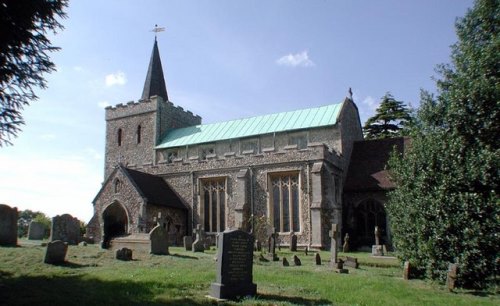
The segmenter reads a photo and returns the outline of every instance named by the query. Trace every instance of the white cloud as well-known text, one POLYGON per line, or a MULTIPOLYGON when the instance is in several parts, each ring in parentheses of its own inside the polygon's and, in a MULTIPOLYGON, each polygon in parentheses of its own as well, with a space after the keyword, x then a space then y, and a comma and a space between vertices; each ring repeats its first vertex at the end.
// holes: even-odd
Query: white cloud
POLYGON ((127 81, 125 73, 121 71, 117 71, 116 73, 109 74, 105 76, 105 83, 106 87, 110 87, 116 85, 125 85, 127 81))
POLYGON ((74 65, 73 70, 77 72, 82 72, 84 70, 83 67, 79 66, 75 66, 74 65))
POLYGON ((102 102, 98 102, 97 105, 97 106, 101 108, 105 108, 111 105, 108 101, 100 101, 102 102))
POLYGON ((313 61, 309 59, 308 52, 309 51, 302 51, 302 52, 294 54, 290 54, 283 56, 275 62, 279 65, 295 67, 311 67, 315 65, 313 61))
POLYGON ((368 96, 363 99, 362 104, 363 104, 369 107, 370 110, 375 111, 378 107, 380 103, 373 98, 374 97, 368 96))

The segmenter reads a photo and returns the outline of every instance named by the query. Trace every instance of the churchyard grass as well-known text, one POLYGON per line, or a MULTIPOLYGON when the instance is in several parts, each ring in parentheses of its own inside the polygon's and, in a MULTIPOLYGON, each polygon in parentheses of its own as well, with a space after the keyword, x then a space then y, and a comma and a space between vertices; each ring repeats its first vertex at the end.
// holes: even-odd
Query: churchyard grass
MULTIPOLYGON (((170 247, 170 256, 134 254, 134 260, 129 262, 115 260, 112 252, 100 249, 97 245, 79 246, 69 246, 66 264, 58 266, 44 264, 45 247, 40 246, 40 242, 20 240, 20 247, 0 247, 0 304, 11 305, 60 305, 67 304, 90 305, 196 305, 218 304, 213 300, 206 298, 211 283, 215 281, 215 250, 199 253, 188 252, 181 248, 170 247)), ((404 281, 402 277, 402 269, 396 259, 373 259, 366 253, 348 253, 359 259, 360 269, 349 268, 349 274, 337 274, 328 267, 329 251, 321 252, 322 266, 315 266, 314 251, 306 256, 303 251, 294 253, 284 250, 278 252, 278 257, 286 256, 291 263, 290 267, 283 267, 281 262, 262 262, 255 258, 254 263, 254 281, 257 285, 258 296, 237 302, 227 302, 222 305, 451 305, 500 305, 500 300, 494 292, 473 293, 460 290, 453 293, 446 291, 444 286, 418 280, 404 281), (303 266, 293 266, 292 254, 298 254, 303 266)), ((340 259, 347 254, 339 253, 340 259)))

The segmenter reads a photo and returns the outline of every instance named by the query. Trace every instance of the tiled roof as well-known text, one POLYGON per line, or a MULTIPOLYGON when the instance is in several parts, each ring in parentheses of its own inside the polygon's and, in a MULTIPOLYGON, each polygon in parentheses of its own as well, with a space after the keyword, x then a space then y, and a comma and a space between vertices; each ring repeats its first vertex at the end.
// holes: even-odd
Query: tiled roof
POLYGON ((343 103, 339 103, 325 106, 254 117, 223 122, 189 127, 170 130, 163 138, 159 145, 156 146, 157 149, 176 147, 240 138, 248 137, 265 134, 333 125, 336 125, 343 103))
POLYGON ((125 171, 136 186, 140 194, 145 198, 147 203, 159 206, 163 206, 187 210, 187 208, 179 197, 161 177, 149 174, 123 167, 124 172, 125 171))
POLYGON ((390 180, 389 173, 385 169, 391 153, 394 147, 400 152, 403 153, 409 142, 409 138, 395 138, 360 141, 354 143, 345 184, 344 191, 353 191, 357 192, 364 191, 376 191, 392 189, 396 186, 390 180))
POLYGON ((153 48, 144 86, 142 95, 142 99, 148 99, 152 96, 157 95, 162 97, 166 101, 168 101, 168 96, 161 62, 157 42, 155 38, 155 40, 153 48))

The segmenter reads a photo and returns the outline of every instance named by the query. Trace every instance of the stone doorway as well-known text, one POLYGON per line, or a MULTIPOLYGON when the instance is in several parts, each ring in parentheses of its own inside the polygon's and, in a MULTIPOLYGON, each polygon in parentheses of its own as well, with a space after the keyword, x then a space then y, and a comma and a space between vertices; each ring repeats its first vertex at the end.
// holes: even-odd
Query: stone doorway
POLYGON ((371 247, 375 242, 374 227, 378 226, 381 233, 381 244, 388 244, 388 237, 386 213, 383 204, 373 199, 366 199, 357 206, 355 210, 355 215, 354 234, 355 240, 355 245, 359 248, 367 247, 371 249, 371 247))
POLYGON ((104 227, 102 247, 104 248, 108 248, 110 242, 113 238, 125 235, 128 231, 128 219, 126 211, 124 207, 118 202, 114 202, 114 203, 110 205, 104 210, 103 215, 104 227))

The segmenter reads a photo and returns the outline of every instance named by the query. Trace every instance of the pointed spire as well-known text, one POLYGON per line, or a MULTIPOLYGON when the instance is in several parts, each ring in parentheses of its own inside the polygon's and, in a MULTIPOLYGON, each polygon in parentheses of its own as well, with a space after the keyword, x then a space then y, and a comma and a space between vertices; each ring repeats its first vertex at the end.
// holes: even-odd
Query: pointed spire
POLYGON ((151 57, 146 78, 142 95, 142 99, 148 99, 152 96, 157 95, 162 97, 166 101, 168 101, 168 96, 165 83, 161 62, 156 38, 155 36, 155 40, 151 57))

